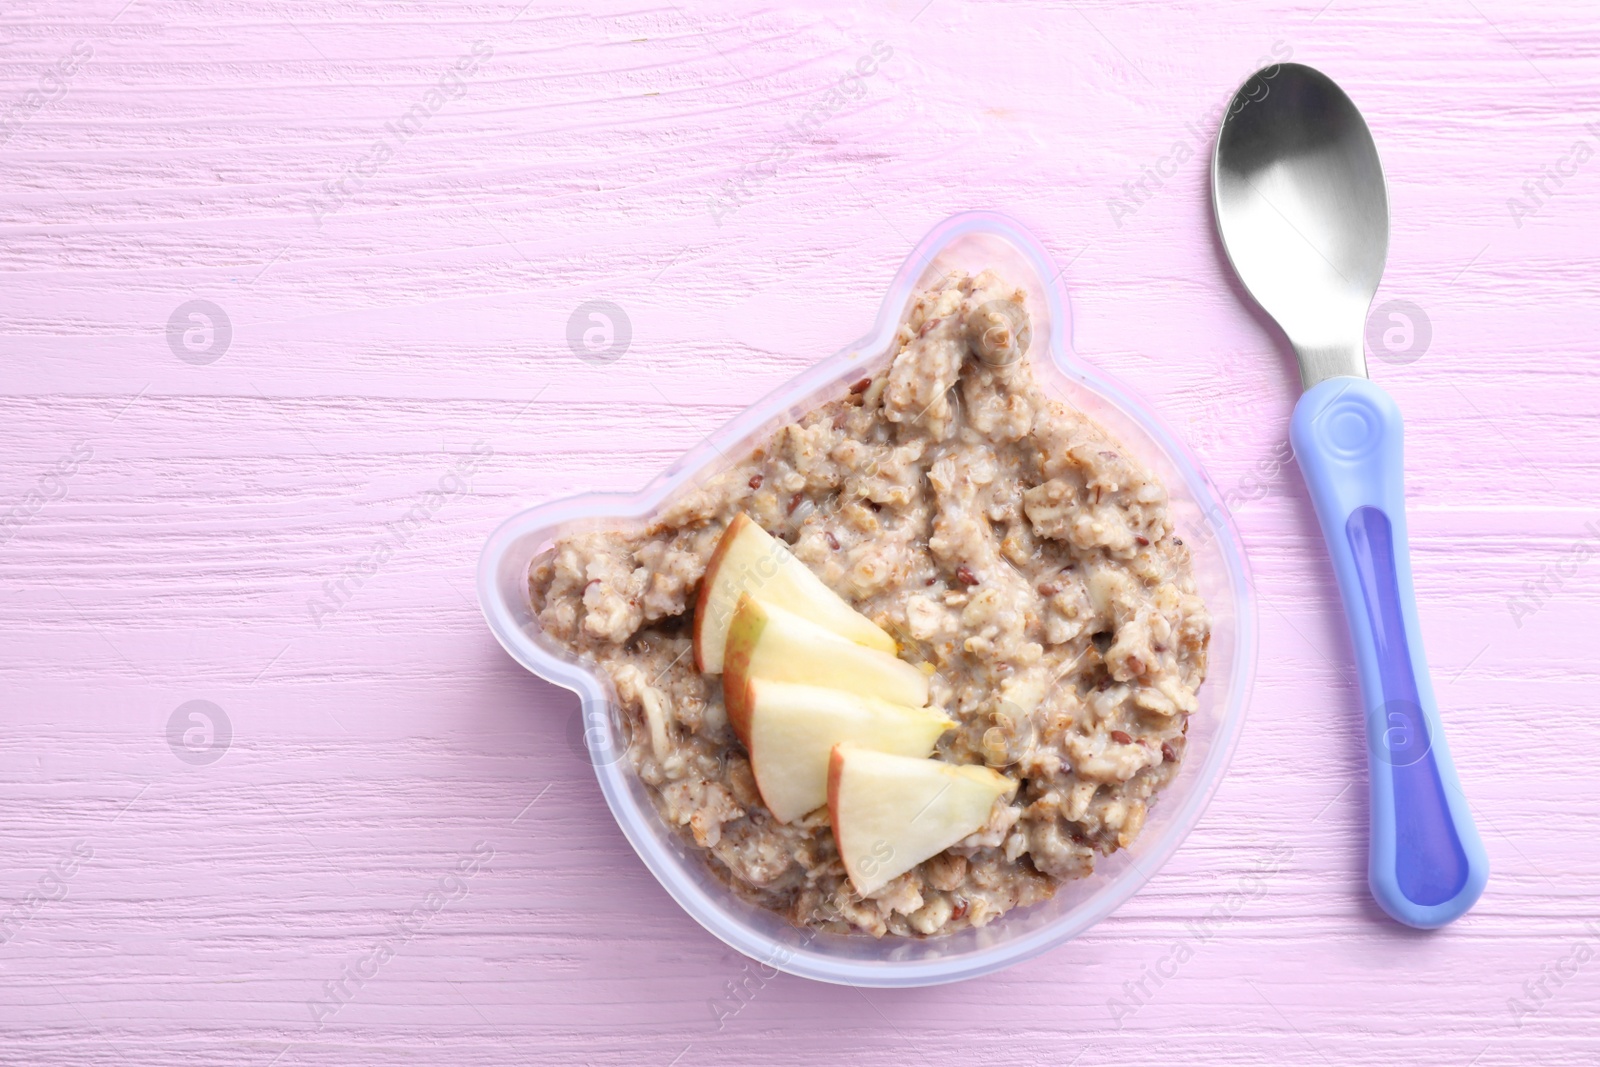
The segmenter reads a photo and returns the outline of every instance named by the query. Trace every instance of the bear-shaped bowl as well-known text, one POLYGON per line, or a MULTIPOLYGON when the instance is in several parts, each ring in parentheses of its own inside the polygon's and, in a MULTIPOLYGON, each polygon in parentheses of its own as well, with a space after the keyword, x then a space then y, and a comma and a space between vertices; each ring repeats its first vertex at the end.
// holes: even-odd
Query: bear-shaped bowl
POLYGON ((608 805, 629 842, 669 894, 698 922, 727 945, 769 968, 820 981, 869 987, 921 986, 972 978, 1033 957, 1085 931, 1132 896, 1171 855, 1197 822, 1224 774, 1242 727, 1254 671, 1256 618, 1246 560, 1228 509, 1192 454, 1166 426, 1124 386, 1073 356, 1067 295, 1046 251, 1020 224, 994 212, 967 212, 946 219, 918 244, 895 275, 872 332, 746 410, 636 494, 592 493, 539 505, 510 517, 487 539, 476 577, 481 607, 492 632, 507 652, 530 672, 579 695, 584 745, 608 805), (1028 356, 1042 390, 1094 418, 1166 484, 1173 527, 1190 547, 1194 577, 1212 618, 1207 678, 1199 690, 1180 773, 1152 802, 1142 833, 1130 846, 1100 859, 1091 875, 1061 884, 1049 900, 1008 912, 985 926, 929 938, 830 934, 796 927, 783 917, 740 898, 714 874, 703 855, 663 821, 625 757, 615 689, 603 672, 584 665, 541 634, 529 594, 529 565, 558 539, 583 530, 643 528, 679 490, 742 457, 775 428, 846 392, 850 384, 891 357, 895 334, 916 292, 955 269, 975 274, 989 267, 1024 290, 1033 330, 1028 356))

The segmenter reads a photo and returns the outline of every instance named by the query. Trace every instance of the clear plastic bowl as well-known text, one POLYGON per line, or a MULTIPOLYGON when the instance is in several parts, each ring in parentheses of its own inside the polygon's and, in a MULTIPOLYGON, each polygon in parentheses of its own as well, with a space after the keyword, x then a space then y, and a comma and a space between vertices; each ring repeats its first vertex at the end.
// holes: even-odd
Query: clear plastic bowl
POLYGON ((1072 356, 1068 301, 1046 252, 1019 224, 995 213, 971 212, 949 218, 926 235, 899 270, 871 333, 750 408, 636 494, 587 494, 530 508, 509 519, 490 536, 479 561, 478 586, 482 610, 499 643, 528 670, 579 695, 586 747, 606 800, 626 837, 658 880, 688 913, 726 944, 762 964, 809 979, 871 987, 909 987, 968 979, 1029 959, 1081 933, 1122 904, 1165 862, 1196 823, 1224 774, 1241 729, 1253 676, 1256 622, 1245 558, 1226 507, 1190 452, 1129 390, 1072 356), (1189 731, 1185 764, 1175 780, 1156 798, 1135 845, 1100 860, 1092 876, 1062 884, 1051 900, 1009 912, 983 928, 927 939, 827 934, 798 929, 776 914, 743 901, 715 877, 702 855, 663 822, 625 759, 610 679, 582 666, 541 635, 528 598, 528 566, 558 538, 582 529, 640 527, 685 483, 724 467, 778 425, 840 394, 868 368, 883 362, 914 292, 953 268, 973 272, 992 266, 1026 290, 1034 329, 1030 357, 1042 388, 1095 418, 1160 476, 1168 488, 1175 527, 1191 548, 1199 589, 1213 616, 1209 669, 1189 731))

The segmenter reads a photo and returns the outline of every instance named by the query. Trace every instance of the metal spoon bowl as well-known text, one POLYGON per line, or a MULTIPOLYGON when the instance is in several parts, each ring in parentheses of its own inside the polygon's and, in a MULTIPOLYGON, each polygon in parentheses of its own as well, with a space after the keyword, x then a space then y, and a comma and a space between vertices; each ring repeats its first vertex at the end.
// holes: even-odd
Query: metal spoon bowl
POLYGON ((1256 73, 1234 97, 1218 138, 1213 161, 1213 190, 1215 215, 1231 263, 1249 292, 1283 328, 1299 356, 1304 389, 1338 375, 1367 376, 1362 344, 1364 319, 1383 273, 1388 243, 1388 198, 1381 164, 1369 128, 1350 98, 1324 74, 1302 64, 1282 64, 1256 73))

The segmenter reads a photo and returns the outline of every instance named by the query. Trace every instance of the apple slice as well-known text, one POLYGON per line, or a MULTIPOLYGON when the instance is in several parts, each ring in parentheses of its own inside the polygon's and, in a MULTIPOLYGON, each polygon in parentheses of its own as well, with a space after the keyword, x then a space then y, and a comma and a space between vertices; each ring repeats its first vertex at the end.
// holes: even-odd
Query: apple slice
POLYGON ((828 800, 834 833, 843 863, 856 891, 866 897, 901 874, 986 825, 995 800, 1015 791, 1018 783, 984 766, 962 765, 879 752, 842 743, 832 750, 829 769, 828 800))
POLYGON ((840 690, 759 678, 749 680, 748 721, 736 726, 749 751, 752 770, 764 802, 777 821, 787 823, 825 804, 831 752, 836 744, 846 742, 874 750, 919 758, 928 756, 939 736, 957 724, 937 709, 904 706, 840 690))
POLYGON ((814 622, 858 644, 893 654, 898 648, 892 637, 849 605, 789 551, 788 547, 741 512, 727 527, 710 560, 697 597, 693 639, 696 667, 704 673, 721 673, 726 639, 741 594, 747 592, 814 622))
POLYGON ((919 708, 929 703, 929 682, 923 671, 887 652, 854 643, 816 623, 745 593, 739 598, 727 636, 723 669, 723 689, 729 721, 740 734, 748 734, 750 679, 757 678, 822 686, 919 708))

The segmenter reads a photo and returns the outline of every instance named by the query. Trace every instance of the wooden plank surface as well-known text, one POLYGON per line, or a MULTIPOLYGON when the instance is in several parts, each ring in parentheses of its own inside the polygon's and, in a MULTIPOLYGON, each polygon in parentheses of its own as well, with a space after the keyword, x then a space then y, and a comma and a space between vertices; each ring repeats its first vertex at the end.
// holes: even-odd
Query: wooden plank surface
POLYGON ((1600 1061, 1600 818, 1594 641, 1600 573, 1600 376, 1595 354, 1600 236, 1600 15, 1574 2, 1013 3, 907 0, 852 7, 246 2, 15 4, 0 16, 0 354, 0 909, 0 1062, 22 1064, 967 1064, 1592 1064, 1600 1061), (1263 631, 1255 703, 1229 778, 1186 845, 1138 897, 1083 938, 1009 972, 949 988, 863 992, 777 977, 718 1022, 744 966, 675 907, 627 848, 575 746, 576 699, 522 672, 493 643, 473 603, 472 566, 486 532, 521 506, 591 488, 634 489, 738 410, 865 331, 900 257, 943 216, 977 206, 1014 214, 1065 264, 1078 353, 1127 380, 1191 441, 1222 488, 1238 487, 1263 631), (1388 169, 1394 233, 1379 305, 1407 300, 1430 324, 1428 347, 1371 361, 1408 419, 1408 490, 1421 619, 1452 744, 1494 865, 1489 891, 1467 919, 1427 936, 1388 923, 1365 894, 1365 765, 1336 590, 1293 464, 1247 482, 1285 437, 1297 385, 1282 339, 1240 299, 1210 228, 1205 160, 1219 107, 1257 64, 1291 56, 1332 73, 1366 112, 1388 169), (492 453, 337 611, 318 598, 477 447, 492 453), (589 299, 619 304, 633 329, 623 358, 603 367, 575 357, 567 318, 589 299), (891 53, 804 137, 793 130, 875 43, 891 53), (179 759, 192 701, 230 734, 210 764, 179 759), (1189 925, 1269 860, 1266 887, 1202 940, 1189 925), (229 335, 188 316, 196 300, 222 311, 229 335))

